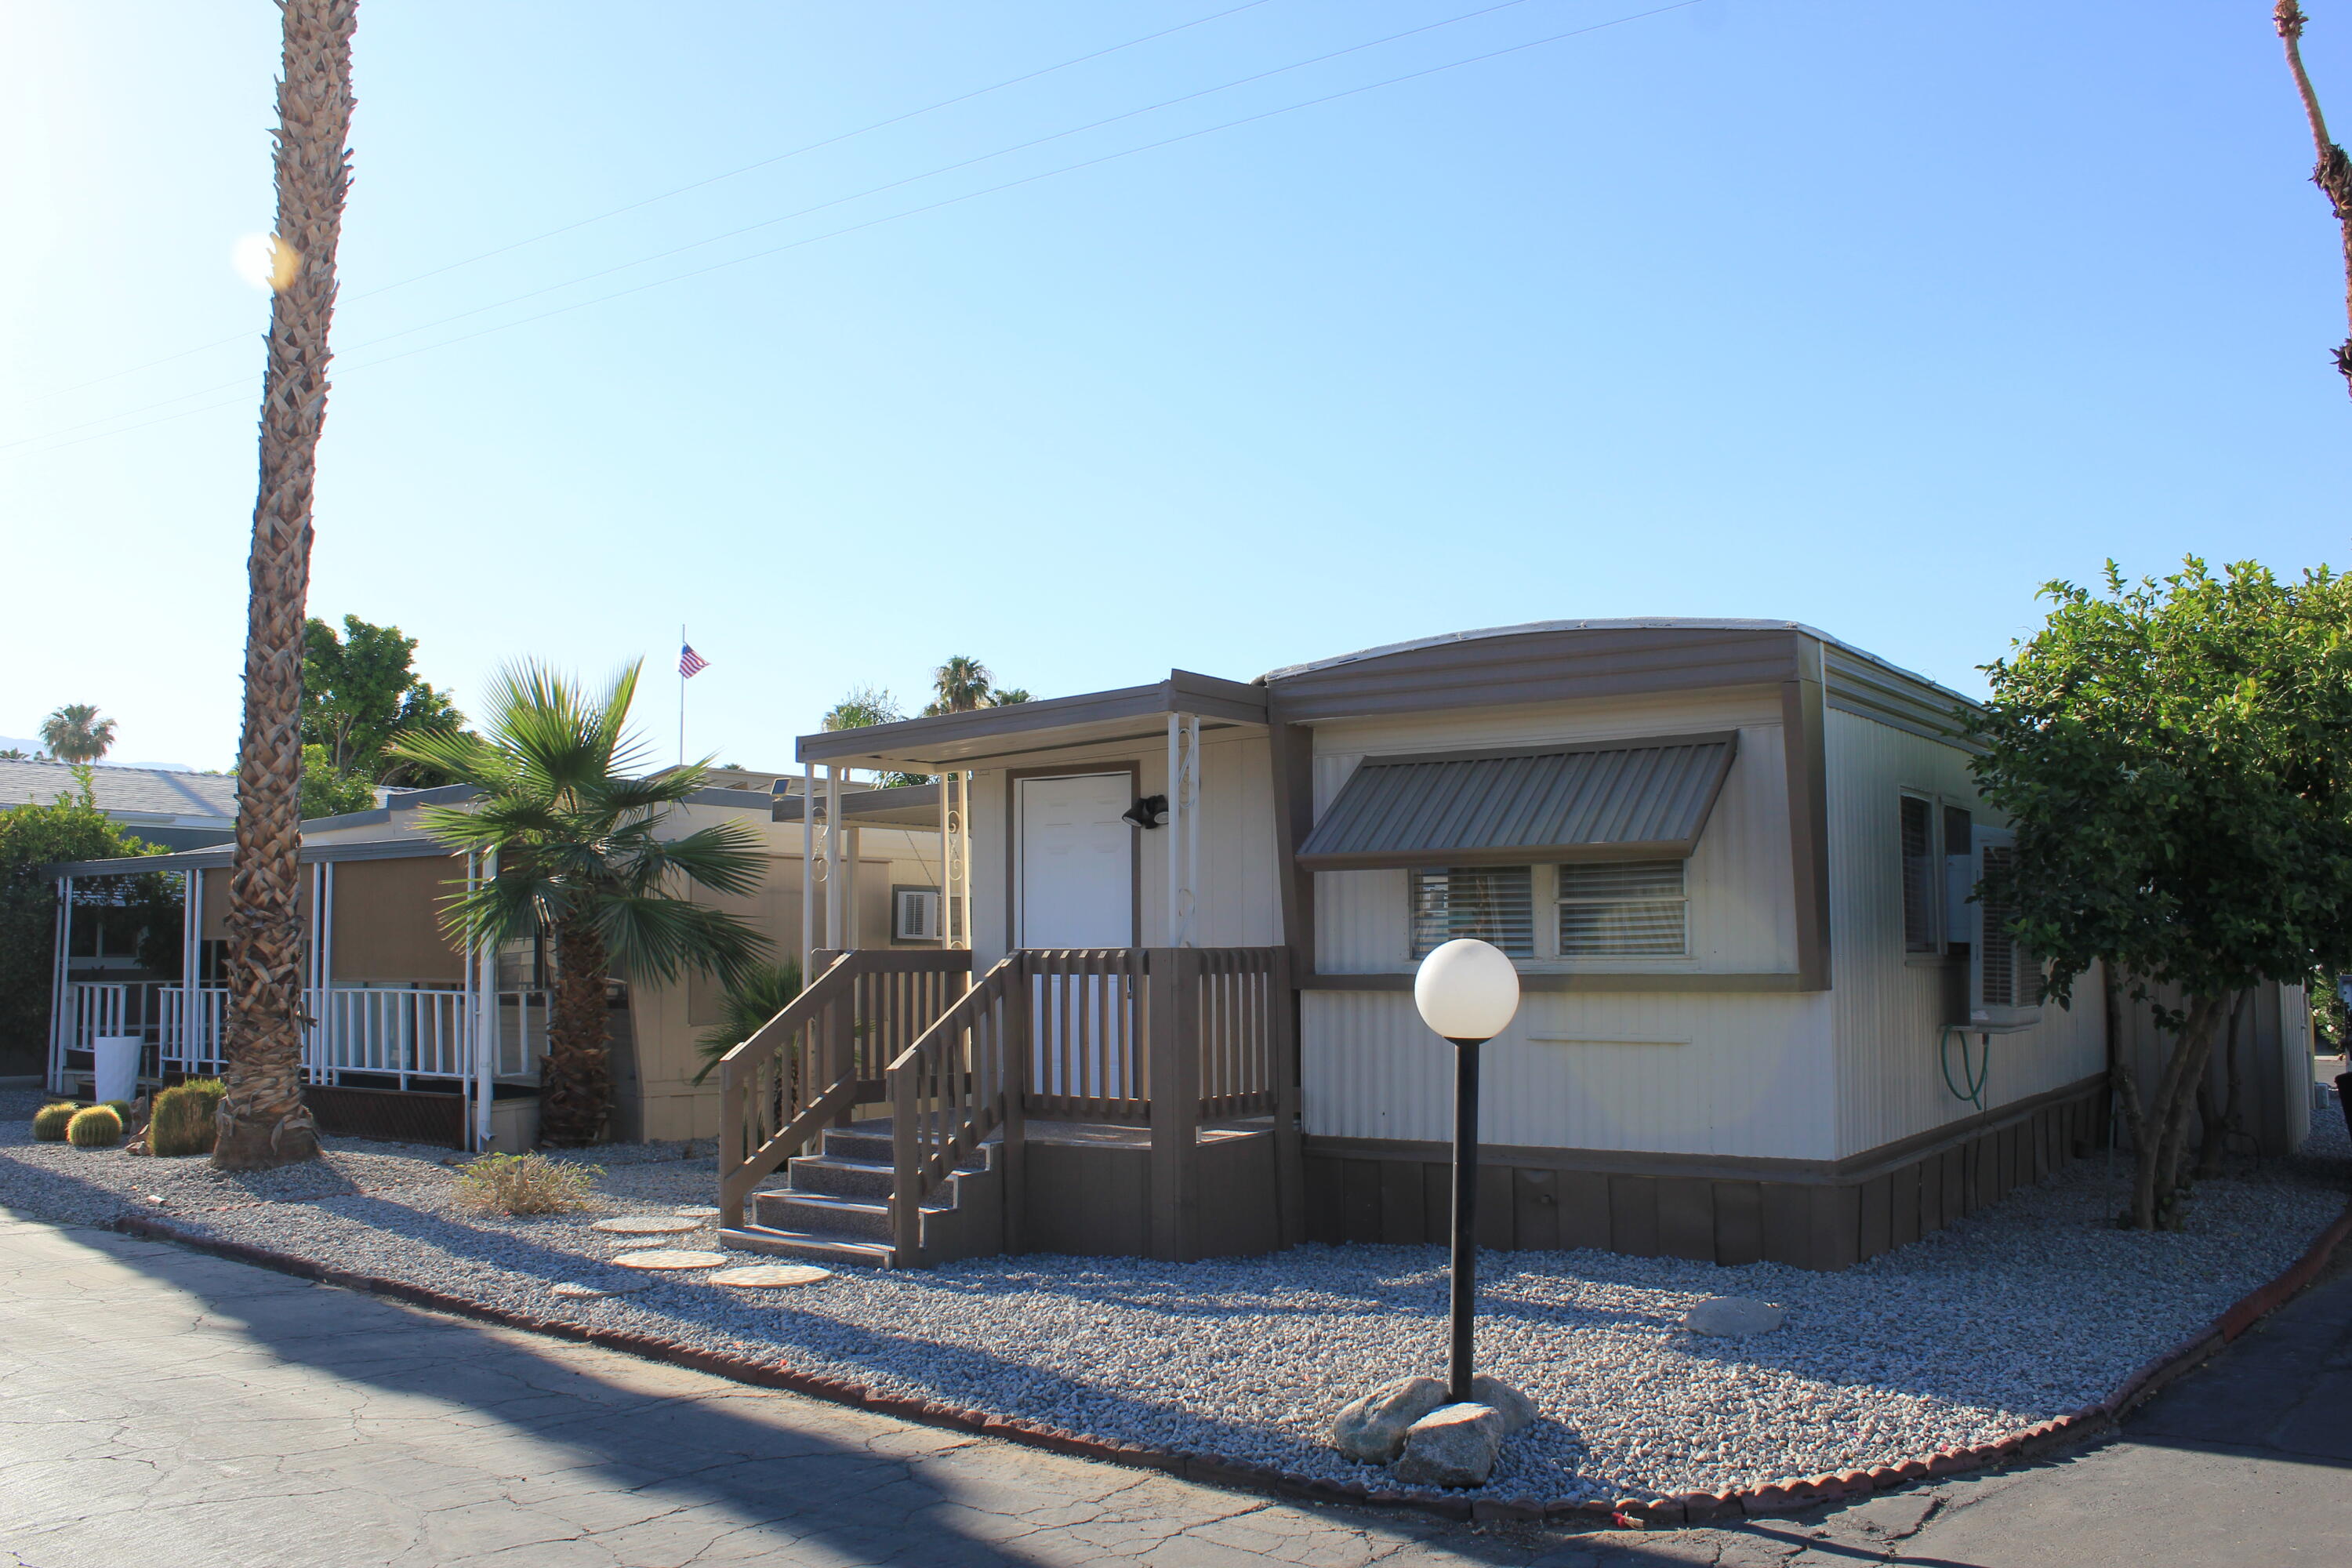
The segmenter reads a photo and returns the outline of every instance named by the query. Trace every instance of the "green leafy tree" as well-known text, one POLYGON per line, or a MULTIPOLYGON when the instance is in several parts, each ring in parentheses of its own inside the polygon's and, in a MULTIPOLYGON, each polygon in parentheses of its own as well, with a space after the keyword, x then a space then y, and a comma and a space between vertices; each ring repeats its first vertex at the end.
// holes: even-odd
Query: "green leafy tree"
POLYGON ((60 761, 78 764, 94 763, 101 759, 112 745, 117 726, 115 720, 102 717, 95 705, 76 703, 60 706, 41 722, 40 738, 51 755, 60 761))
POLYGON ((308 748, 316 747, 333 772, 364 783, 423 785, 449 782, 429 766, 395 754, 390 749, 396 738, 413 734, 457 731, 464 721, 449 693, 420 679, 412 668, 415 641, 393 626, 376 626, 347 614, 341 633, 316 616, 305 622, 301 728, 307 780, 312 772, 308 748))
POLYGON ((890 692, 872 686, 856 688, 825 712, 822 721, 822 728, 828 731, 866 727, 900 721, 906 715, 890 692))
POLYGON ((606 988, 609 975, 664 983, 694 969, 735 984, 770 951, 769 940, 736 917, 694 900, 694 889, 742 896, 761 888, 766 868, 763 839, 751 825, 733 819, 670 837, 674 808, 703 786, 709 761, 640 776, 646 751, 625 728, 641 667, 633 663, 593 699, 574 682, 532 662, 503 670, 491 694, 487 736, 431 731, 394 739, 393 751, 476 787, 480 796, 465 806, 427 808, 423 827, 451 848, 497 857, 497 874, 446 902, 444 927, 467 944, 544 934, 551 938, 557 971, 542 1077, 541 1131, 547 1142, 577 1146, 602 1137, 611 1100, 606 988))
MULTIPOLYGON (((79 789, 48 804, 26 803, 0 811, 0 1073, 37 1072, 44 1068, 54 975, 57 889, 44 868, 60 862, 116 858, 163 853, 131 836, 97 806, 89 770, 76 768, 79 789)), ((152 875, 78 882, 77 901, 114 905, 141 931, 140 956, 161 973, 174 974, 178 966, 179 895, 175 878, 152 875)))
POLYGON ((339 771, 333 766, 324 747, 314 743, 304 745, 300 794, 300 816, 307 820, 370 809, 376 802, 374 788, 364 777, 339 771))
POLYGON ((2153 1085, 2117 1069, 2138 1165, 2127 1223, 2142 1228, 2179 1226, 2189 1123, 2215 1044, 2238 993, 2264 981, 2299 984, 2315 969, 2352 965, 2352 590, 2325 568, 2289 583, 2248 562, 2215 577, 2193 556, 2177 574, 2128 584, 2110 563, 2103 594, 2056 582, 2042 590, 2052 607, 2042 630, 1988 669, 1993 692, 1974 731, 1985 749, 1974 763, 1985 797, 2007 815, 2018 833, 2015 868, 1986 890, 2014 901, 2013 935, 2048 963, 2050 993, 2063 1004, 2076 977, 2103 963, 2172 1040, 2153 1085), (2161 1004, 2158 986, 2178 987, 2179 1006, 2161 1004))

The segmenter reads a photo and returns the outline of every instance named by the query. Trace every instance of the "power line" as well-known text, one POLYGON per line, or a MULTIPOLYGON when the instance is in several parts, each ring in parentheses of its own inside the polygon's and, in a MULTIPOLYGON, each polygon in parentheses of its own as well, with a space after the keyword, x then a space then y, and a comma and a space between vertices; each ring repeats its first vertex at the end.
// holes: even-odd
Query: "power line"
MULTIPOLYGON (((642 198, 351 296, 354 300, 372 298, 717 184, 867 134, 1234 16, 1269 4, 1272 0, 1246 0, 1242 4, 1044 67, 911 110, 642 198)), ((214 349, 249 341, 251 332, 242 332, 59 389, 58 394, 74 392, 214 349)))
MULTIPOLYGON (((675 283, 1052 178, 1325 104, 1695 6, 1705 0, 1673 0, 1667 4, 1343 89, 1037 173, 682 272, 445 340, 411 348, 353 365, 353 371, 373 368, 416 354, 451 346, 675 283)), ((42 448, 55 450, 236 405, 226 400, 42 448)))
MULTIPOLYGON (((428 331, 492 311, 501 310, 556 292, 665 259, 735 238, 835 207, 908 185, 999 158, 1007 156, 1090 132, 1166 109, 1244 86, 1277 76, 1302 69, 1414 37, 1520 6, 1528 4, 1531 0, 1495 0, 1495 3, 1380 37, 1255 72, 1218 84, 1181 94, 1135 109, 1109 116, 1078 126, 1050 133, 939 166, 913 174, 869 187, 791 212, 782 214, 698 240, 640 257, 557 282, 547 284, 483 305, 455 312, 353 344, 350 352, 357 352, 393 342, 404 337, 428 331)), ((14 440, 0 443, 0 451, 5 451, 19 446, 61 435, 68 435, 79 430, 87 429, 116 420, 163 408, 195 398, 245 384, 247 378, 242 375, 236 379, 159 400, 152 403, 60 427, 35 436, 19 437, 14 440)), ((782 154, 777 158, 763 161, 761 164, 745 165, 746 169, 762 166, 767 163, 772 163, 793 154, 782 154)), ((366 295, 355 295, 354 299, 368 298, 386 290, 378 289, 366 295)), ((518 247, 511 246, 484 255, 500 254, 505 250, 518 247)), ((901 120, 914 117, 910 114, 898 117, 901 120)), ((1046 74, 1041 71, 1030 73, 1032 76, 1046 74)), ((1231 15, 1231 11, 1216 14, 1220 16, 1231 15)), ((698 186, 685 186, 681 190, 696 188, 698 186)), ((544 317, 532 317, 526 320, 539 320, 544 317)), ((979 94, 966 94, 967 99, 979 94)), ((452 268, 465 263, 452 263, 452 268)), ((615 211, 634 210, 628 207, 615 211)), ((573 225, 567 227, 578 227, 582 225, 573 225)), ((837 137, 831 140, 837 141, 845 138, 837 137)), ((551 233, 566 232, 559 229, 551 233)), ((857 134, 852 132, 844 136, 857 134)), ((530 243, 525 240, 517 245, 530 243)), ((1202 20, 1215 20, 1213 16, 1202 20)), ((698 184, 708 184, 712 182, 705 181, 698 184)), ((697 274, 689 273, 683 276, 693 276, 697 274)), ((463 338, 449 341, 465 341, 463 338)), ((648 205, 641 202, 635 205, 648 205)), ((929 209, 919 208, 914 210, 920 211, 929 209)), ((597 220, 583 220, 591 223, 597 220)), ((883 123, 897 123, 893 121, 883 123)), ((1255 4, 1263 0, 1254 0, 1255 4)))

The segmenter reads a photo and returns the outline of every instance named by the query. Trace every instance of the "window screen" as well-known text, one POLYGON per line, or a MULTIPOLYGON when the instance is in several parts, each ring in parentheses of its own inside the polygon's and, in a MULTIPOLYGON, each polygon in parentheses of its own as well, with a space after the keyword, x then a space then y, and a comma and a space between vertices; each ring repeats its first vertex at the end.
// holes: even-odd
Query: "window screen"
POLYGON ((1932 901, 1937 879, 1934 877, 1931 805, 1926 799, 1905 795, 1900 801, 1900 837, 1903 928, 1906 951, 1928 953, 1936 951, 1932 901))
POLYGON ((1413 871, 1412 888, 1412 957, 1421 958, 1446 941, 1473 937, 1490 942, 1513 958, 1534 957, 1531 868, 1458 868, 1413 871))
POLYGON ((1677 956, 1687 952, 1685 861, 1673 860, 1563 865, 1559 868, 1559 954, 1564 957, 1598 956, 1677 956))

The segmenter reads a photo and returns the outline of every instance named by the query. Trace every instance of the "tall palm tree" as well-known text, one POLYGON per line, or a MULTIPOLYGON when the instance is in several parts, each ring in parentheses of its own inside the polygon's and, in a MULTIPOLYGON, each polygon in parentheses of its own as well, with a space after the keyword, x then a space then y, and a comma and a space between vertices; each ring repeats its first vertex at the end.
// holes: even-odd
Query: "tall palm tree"
POLYGON ((502 670, 491 691, 486 735, 429 731, 397 739, 388 752, 432 766, 480 792, 472 805, 425 809, 424 830, 451 847, 497 858, 496 874, 445 903, 444 929, 468 945, 543 934, 551 937, 557 971, 541 1084, 541 1129, 548 1143, 585 1144, 602 1137, 612 1098, 606 992, 610 975, 665 983, 691 968, 738 985, 769 952, 769 941, 736 917, 692 900, 695 887, 735 896, 757 891, 765 876, 764 843, 755 827, 735 819, 666 838, 673 806, 703 787, 709 761, 637 777, 646 754, 625 727, 641 666, 631 664, 596 698, 541 665, 529 662, 502 670))
POLYGON ((935 699, 926 709, 926 715, 972 710, 990 705, 992 679, 990 670, 976 659, 962 656, 952 656, 934 671, 935 699))
POLYGON ((278 209, 259 453, 259 483, 248 564, 248 618, 236 831, 229 892, 223 1098, 213 1163, 223 1169, 257 1169, 316 1156, 316 1130, 301 1097, 302 930, 298 909, 301 751, 299 710, 316 459, 328 392, 329 331, 336 293, 336 258, 349 176, 348 138, 352 105, 351 48, 357 0, 282 0, 282 47, 275 172, 278 209))
POLYGON ((78 703, 62 705, 41 722, 40 738, 51 755, 60 761, 79 764, 97 762, 111 748, 117 722, 110 718, 102 718, 94 705, 78 703))

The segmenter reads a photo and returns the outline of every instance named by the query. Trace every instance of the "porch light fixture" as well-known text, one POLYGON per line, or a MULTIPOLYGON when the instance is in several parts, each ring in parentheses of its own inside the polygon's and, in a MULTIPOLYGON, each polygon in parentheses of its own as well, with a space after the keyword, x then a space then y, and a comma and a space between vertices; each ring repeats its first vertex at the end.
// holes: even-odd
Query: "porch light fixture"
POLYGON ((1456 1047, 1453 1165, 1453 1204, 1450 1300, 1451 1335, 1448 1400, 1457 1404, 1472 1401, 1474 1298, 1478 1143, 1479 1047, 1508 1026, 1519 1004, 1519 984, 1512 961, 1496 947, 1475 939, 1456 939, 1439 945, 1421 963, 1414 983, 1414 1000, 1424 1024, 1456 1047))
POLYGON ((1152 795, 1140 797, 1122 815, 1122 818, 1139 829, 1149 830, 1163 826, 1167 819, 1168 799, 1165 795, 1152 795))

